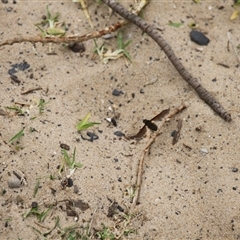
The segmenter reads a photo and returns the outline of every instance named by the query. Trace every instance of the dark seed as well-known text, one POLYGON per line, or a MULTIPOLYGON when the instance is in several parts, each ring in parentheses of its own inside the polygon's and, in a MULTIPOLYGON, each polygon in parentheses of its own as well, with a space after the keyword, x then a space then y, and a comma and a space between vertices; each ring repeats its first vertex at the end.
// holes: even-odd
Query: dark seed
POLYGON ((60 144, 60 146, 61 148, 66 150, 70 150, 70 147, 66 144, 62 144, 64 143, 60 144))
POLYGON ((210 41, 204 34, 198 31, 193 30, 193 31, 190 32, 190 39, 194 42, 195 42, 200 45, 208 45, 208 44, 210 41))

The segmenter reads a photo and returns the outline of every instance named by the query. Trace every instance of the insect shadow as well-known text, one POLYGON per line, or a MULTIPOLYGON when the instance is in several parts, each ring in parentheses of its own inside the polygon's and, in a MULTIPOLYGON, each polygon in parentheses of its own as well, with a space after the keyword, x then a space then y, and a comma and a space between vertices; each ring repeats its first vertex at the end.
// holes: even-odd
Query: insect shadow
POLYGON ((166 109, 161 112, 150 120, 144 119, 143 121, 144 125, 139 131, 136 135, 130 136, 126 138, 131 139, 140 139, 146 134, 147 130, 147 128, 148 128, 153 131, 157 131, 158 127, 157 126, 153 121, 160 121, 169 113, 170 109, 168 109, 170 108, 166 109))

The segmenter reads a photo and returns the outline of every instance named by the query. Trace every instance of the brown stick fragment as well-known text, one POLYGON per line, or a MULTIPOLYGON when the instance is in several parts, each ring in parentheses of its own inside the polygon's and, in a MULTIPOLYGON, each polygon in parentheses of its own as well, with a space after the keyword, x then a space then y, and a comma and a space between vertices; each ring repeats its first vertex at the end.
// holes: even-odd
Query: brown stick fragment
POLYGON ((136 187, 134 196, 132 205, 135 206, 138 204, 138 201, 140 193, 142 180, 143 166, 144 160, 151 146, 155 141, 156 137, 160 135, 162 127, 167 120, 167 119, 171 118, 183 110, 187 107, 185 104, 182 104, 181 106, 175 109, 164 118, 158 127, 158 129, 155 134, 151 137, 143 151, 142 157, 141 158, 139 162, 138 168, 137 175, 136 187))
POLYGON ((42 90, 42 88, 41 87, 37 87, 37 88, 30 89, 26 91, 21 93, 21 95, 25 95, 29 93, 32 93, 33 91, 42 90))
POLYGON ((166 42, 155 28, 139 17, 132 13, 128 11, 121 5, 113 0, 104 0, 102 1, 124 18, 133 23, 137 26, 144 32, 148 34, 161 48, 165 53, 176 69, 189 85, 193 87, 194 90, 198 93, 199 97, 207 103, 220 117, 229 122, 232 121, 231 116, 213 96, 201 85, 197 79, 193 77, 183 65, 177 57, 168 43, 166 42))

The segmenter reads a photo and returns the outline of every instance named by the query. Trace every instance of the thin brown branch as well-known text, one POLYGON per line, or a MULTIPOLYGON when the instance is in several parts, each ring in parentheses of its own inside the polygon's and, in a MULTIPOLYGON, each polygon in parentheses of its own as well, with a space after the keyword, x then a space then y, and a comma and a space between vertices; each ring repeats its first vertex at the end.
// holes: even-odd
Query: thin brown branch
POLYGON ((30 89, 20 93, 22 94, 20 95, 25 95, 33 92, 38 90, 42 90, 42 88, 41 87, 37 87, 37 88, 30 89))
POLYGON ((232 121, 231 116, 215 98, 200 84, 198 80, 191 75, 176 56, 169 44, 166 42, 155 28, 139 17, 132 13, 128 11, 121 5, 113 0, 104 0, 102 1, 124 18, 133 23, 137 26, 144 32, 148 34, 161 48, 165 53, 176 69, 179 73, 189 85, 193 87, 194 90, 198 93, 199 97, 207 103, 220 117, 229 122, 232 121))
MULTIPOLYGON (((105 35, 115 31, 117 30, 128 23, 128 21, 127 20, 123 20, 111 25, 101 30, 92 32, 84 35, 78 36, 80 35, 60 36, 52 36, 54 35, 48 36, 21 36, 15 37, 12 39, 7 40, 2 42, 0 42, 0 47, 7 45, 12 45, 16 43, 28 42, 35 43, 39 42, 42 43, 67 43, 82 42, 90 40, 95 38, 99 38, 105 35)), ((135 14, 139 14, 142 9, 147 5, 149 0, 141 0, 137 6, 133 9, 130 11, 135 14)))
POLYGON ((151 146, 155 141, 156 138, 161 134, 161 130, 166 121, 174 116, 180 112, 187 107, 185 104, 182 104, 181 106, 175 109, 164 118, 161 122, 160 126, 158 126, 158 130, 156 132, 149 140, 145 148, 144 148, 142 156, 139 162, 138 168, 137 175, 136 187, 132 205, 133 207, 137 205, 138 203, 141 187, 142 180, 143 168, 144 160, 151 146))
POLYGON ((66 43, 81 42, 96 38, 102 37, 102 36, 115 31, 124 25, 124 21, 122 21, 114 24, 99 31, 97 31, 80 36, 61 36, 63 37, 55 36, 44 36, 46 37, 38 36, 28 36, 30 37, 22 36, 16 37, 12 39, 10 39, 0 43, 0 47, 6 45, 12 45, 16 43, 28 42, 35 43, 39 42, 44 43, 66 43))

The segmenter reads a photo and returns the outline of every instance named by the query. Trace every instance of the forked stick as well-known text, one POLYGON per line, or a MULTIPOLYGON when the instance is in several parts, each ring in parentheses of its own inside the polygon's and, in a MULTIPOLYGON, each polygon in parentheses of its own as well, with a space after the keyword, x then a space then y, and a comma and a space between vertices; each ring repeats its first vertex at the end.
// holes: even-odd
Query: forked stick
POLYGON ((161 122, 161 123, 158 127, 158 129, 154 135, 150 138, 145 148, 144 148, 142 156, 139 162, 138 168, 137 175, 136 187, 132 205, 133 207, 137 205, 141 188, 142 178, 143 170, 143 166, 144 160, 151 146, 154 142, 158 135, 159 136, 161 132, 161 130, 167 119, 171 118, 181 111, 187 107, 185 104, 182 104, 181 106, 175 109, 166 116, 161 122))
POLYGON ((113 0, 104 0, 102 1, 124 18, 133 23, 137 26, 144 32, 148 34, 162 49, 165 53, 171 62, 179 73, 189 85, 193 87, 194 90, 198 93, 199 97, 207 103, 220 117, 229 122, 232 121, 231 116, 215 98, 200 84, 198 80, 191 75, 176 56, 169 44, 166 42, 155 28, 139 17, 125 9, 123 6, 113 0))

